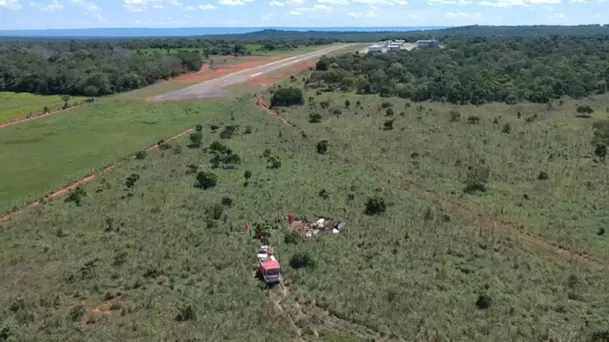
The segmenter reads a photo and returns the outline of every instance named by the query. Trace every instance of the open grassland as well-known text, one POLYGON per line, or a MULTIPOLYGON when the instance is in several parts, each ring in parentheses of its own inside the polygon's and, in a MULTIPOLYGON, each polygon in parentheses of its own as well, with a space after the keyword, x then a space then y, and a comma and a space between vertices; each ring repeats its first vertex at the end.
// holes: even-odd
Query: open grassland
MULTIPOLYGON (((235 103, 230 116, 218 109, 195 116, 203 124, 203 148, 218 140, 241 157, 237 169, 210 169, 210 153, 202 148, 186 148, 187 141, 176 142, 170 150, 151 152, 147 158, 123 164, 85 187, 80 203, 53 201, 0 224, 0 303, 4 334, 18 340, 210 340, 287 341, 293 339, 337 341, 376 340, 431 341, 585 341, 595 332, 607 330, 609 282, 598 266, 541 248, 446 205, 446 197, 478 207, 481 215, 503 215, 519 220, 530 230, 544 209, 558 219, 575 216, 586 219, 568 220, 570 227, 549 226, 537 232, 549 238, 559 238, 566 228, 574 239, 586 239, 586 230, 601 222, 603 206, 602 167, 583 162, 590 149, 583 139, 590 131, 590 120, 573 120, 569 101, 547 113, 541 106, 486 106, 457 108, 463 116, 480 115, 480 125, 448 121, 449 106, 425 104, 406 108, 404 100, 312 92, 316 105, 292 108, 280 114, 291 124, 286 124, 256 107, 251 99, 235 103), (348 222, 347 233, 291 245, 281 229, 272 230, 271 242, 284 268, 287 287, 262 291, 252 274, 257 243, 243 228, 245 220, 252 224, 289 213, 312 218, 322 214, 348 222), (493 171, 485 194, 462 195, 462 168, 483 158, 493 171), (386 212, 377 217, 363 214, 368 197, 381 196, 387 204, 386 212), (215 172, 218 185, 205 191, 194 186, 197 171, 215 172), (579 177, 598 185, 587 191, 565 180, 577 159, 579 177), (316 265, 296 269, 288 262, 295 253, 308 253, 316 265), (395 123, 392 130, 383 130, 386 109, 378 110, 383 101, 393 103, 395 123), (548 144, 567 156, 546 164, 538 162, 548 144), (433 199, 408 190, 409 181, 417 182, 440 195, 433 199), (536 180, 539 168, 547 169, 550 182, 565 187, 561 192, 536 180), (514 118, 516 108, 527 115, 534 111, 539 117, 528 124, 514 118), (500 123, 512 122, 512 132, 503 134, 492 121, 501 114, 500 123), (265 150, 280 159, 281 167, 269 170, 265 150), (316 143, 328 139, 329 150, 323 155, 316 152, 316 143), (107 301, 111 313, 95 313, 92 309, 107 301), (566 197, 588 196, 584 202, 566 204, 566 197), (321 113, 321 123, 309 123, 309 113, 321 113), (556 139, 546 139, 542 132, 552 126, 556 139), (238 127, 233 137, 225 133, 228 125, 238 127), (519 207, 524 189, 530 199, 519 207), (594 202, 599 212, 583 207, 594 202), (244 180, 244 171, 252 172, 249 181, 244 180), (329 110, 319 108, 326 99, 329 110)), ((589 238, 590 250, 602 258, 603 237, 589 238)))
POLYGON ((543 237, 557 246, 609 261, 609 242, 605 231, 609 218, 607 165, 595 159, 592 143, 594 119, 606 119, 609 97, 604 96, 583 100, 556 101, 551 106, 538 104, 466 106, 457 106, 433 103, 411 103, 405 100, 335 93, 325 93, 317 97, 313 91, 307 95, 314 97, 318 105, 291 110, 287 116, 298 125, 307 125, 310 113, 321 113, 324 134, 331 132, 329 142, 335 153, 352 159, 354 163, 365 163, 395 182, 403 178, 416 183, 454 201, 472 204, 481 212, 502 219, 514 221, 521 230, 543 237), (470 194, 464 192, 468 177, 477 177, 476 173, 486 173, 486 192, 470 194), (589 119, 576 117, 576 107, 580 104, 589 104, 595 111, 594 117, 589 119), (451 121, 451 111, 459 116, 460 120, 451 121), (479 118, 477 125, 469 123, 471 117, 479 118), (392 130, 386 130, 384 124, 392 121, 392 130), (320 103, 325 101, 328 109, 322 109, 320 103), (345 101, 349 101, 350 108, 345 108, 345 101), (333 114, 337 109, 341 114, 333 114))
POLYGON ((2 212, 7 212, 14 206, 22 207, 24 203, 37 199, 90 173, 157 142, 160 139, 168 137, 190 128, 196 123, 204 120, 208 112, 221 112, 228 105, 213 101, 201 103, 184 102, 180 103, 152 103, 106 99, 74 109, 69 112, 6 128, 0 132, 0 178, 2 182, 0 193, 0 207, 2 212))
MULTIPOLYGON (((43 113, 45 107, 50 111, 60 110, 65 104, 60 95, 38 95, 26 93, 0 92, 0 123, 22 118, 26 117, 30 114, 38 114, 43 113)), ((84 97, 70 97, 68 104, 72 105, 77 102, 81 102, 87 98, 84 97)))

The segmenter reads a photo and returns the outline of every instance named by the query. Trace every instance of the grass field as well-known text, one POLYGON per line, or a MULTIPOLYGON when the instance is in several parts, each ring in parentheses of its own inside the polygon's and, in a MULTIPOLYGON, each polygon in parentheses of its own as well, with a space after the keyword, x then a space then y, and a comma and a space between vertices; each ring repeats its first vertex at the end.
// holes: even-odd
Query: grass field
MULTIPOLYGON (((605 165, 591 163, 589 139, 593 120, 574 119, 575 100, 550 108, 537 105, 458 107, 429 103, 407 105, 404 100, 311 91, 315 104, 288 109, 279 113, 292 124, 287 125, 254 106, 252 98, 235 102, 229 111, 182 103, 126 108, 155 118, 167 128, 180 119, 160 121, 159 113, 175 113, 182 105, 194 109, 180 124, 187 127, 191 120, 204 123, 202 148, 217 140, 225 144, 242 159, 237 169, 210 169, 210 154, 201 148, 186 148, 186 141, 175 142, 170 150, 151 152, 146 159, 125 163, 86 186, 81 205, 56 200, 0 224, 0 277, 3 332, 16 340, 212 340, 285 341, 293 339, 335 341, 378 340, 431 341, 592 341, 593 333, 607 331, 609 280, 599 266, 532 243, 507 231, 498 219, 512 219, 542 238, 582 249, 601 260, 608 260, 605 235, 596 234, 607 213, 605 165), (285 241, 282 229, 272 230, 271 241, 284 268, 286 289, 261 290, 252 272, 257 244, 242 226, 288 214, 313 218, 322 215, 347 221, 347 233, 294 244, 285 241), (463 194, 467 166, 488 165, 491 174, 483 194, 463 194), (192 168, 216 173, 218 185, 206 191, 196 187, 192 168), (386 212, 376 217, 363 214, 367 198, 380 195, 387 204, 386 212), (297 269, 288 262, 295 253, 308 253, 316 265, 297 269), (269 169, 263 155, 267 149, 282 160, 279 169, 269 169), (227 140, 218 137, 227 125, 238 126, 236 135, 227 140), (93 313, 93 308, 109 300, 112 314, 93 313), (329 151, 323 155, 316 152, 316 143, 328 139, 329 151), (321 113, 321 123, 309 123, 309 113, 321 113), (451 203, 477 208, 471 216, 451 203), (461 112, 460 121, 449 121, 451 109, 461 112), (391 102, 394 115, 387 117, 383 102, 391 102), (467 124, 470 115, 479 115, 480 124, 467 124), (395 119, 392 130, 382 130, 385 121, 395 119), (545 182, 536 178, 542 169, 550 176, 545 182), (136 174, 136 183, 129 190, 124 184, 136 174), (413 183, 430 191, 413 192, 413 183), (251 171, 252 178, 245 184, 244 171, 251 171), (505 134, 502 127, 509 122, 512 130, 505 134), (321 109, 321 101, 328 101, 328 109, 321 109), (547 153, 557 153, 550 163, 547 153), (214 133, 210 124, 221 126, 214 133)), ((602 118, 608 97, 586 100, 602 118)), ((125 103, 116 103, 99 109, 125 112, 125 103)))
POLYGON ((160 139, 168 137, 192 127, 197 122, 204 121, 209 112, 223 113, 222 109, 229 105, 213 101, 207 101, 203 103, 153 103, 105 99, 97 103, 82 106, 65 113, 3 129, 0 135, 0 164, 10 166, 0 168, 0 177, 3 183, 0 192, 0 207, 4 213, 16 205, 20 206, 83 177, 91 172, 155 143, 160 139))
MULTIPOLYGON (((64 102, 59 95, 38 95, 26 93, 0 92, 0 123, 9 121, 25 117, 30 114, 38 114, 43 112, 44 107, 46 107, 51 111, 59 109, 63 106, 64 102)), ((71 104, 85 100, 87 97, 81 97, 71 96, 69 102, 71 104)))

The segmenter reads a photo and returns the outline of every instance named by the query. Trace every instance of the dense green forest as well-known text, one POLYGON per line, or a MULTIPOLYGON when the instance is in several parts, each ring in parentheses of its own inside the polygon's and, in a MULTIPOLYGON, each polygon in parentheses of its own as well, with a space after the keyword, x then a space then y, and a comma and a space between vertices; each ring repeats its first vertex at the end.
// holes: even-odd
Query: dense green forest
POLYGON ((512 104, 524 100, 540 103, 566 96, 577 98, 606 92, 609 84, 609 37, 579 37, 554 35, 546 37, 533 36, 484 38, 463 36, 451 39, 446 48, 414 50, 409 52, 367 55, 349 54, 320 60, 308 83, 310 87, 328 87, 332 89, 354 90, 362 94, 379 94, 383 96, 397 96, 418 101, 433 100, 464 104, 481 104, 487 102, 504 102, 512 104))
POLYGON ((153 83, 159 80, 179 75, 185 72, 199 70, 202 65, 202 59, 198 52, 183 51, 169 56, 159 54, 153 55, 139 55, 124 49, 81 49, 64 51, 61 46, 53 47, 34 46, 34 47, 5 48, 0 51, 0 91, 27 92, 42 94, 65 94, 95 96, 107 95, 139 88, 153 83))
POLYGON ((608 78, 609 26, 586 25, 582 26, 472 26, 426 31, 394 32, 303 32, 267 30, 238 35, 214 35, 198 37, 95 39, 79 40, 3 37, 0 41, 0 91, 99 96, 136 89, 186 72, 199 70, 203 59, 211 55, 243 55, 247 53, 247 44, 257 44, 259 51, 289 50, 299 46, 321 45, 336 42, 369 42, 387 39, 402 39, 413 41, 434 36, 442 41, 446 49, 378 56, 343 56, 331 59, 329 70, 324 69, 313 75, 312 81, 322 80, 331 85, 356 89, 362 93, 392 94, 416 100, 445 100, 458 103, 497 101, 515 102, 524 99, 536 102, 542 102, 565 95, 576 97, 607 91, 608 78), (178 53, 167 55, 162 50, 182 49, 178 53), (159 49, 158 53, 140 53, 144 49, 159 49))

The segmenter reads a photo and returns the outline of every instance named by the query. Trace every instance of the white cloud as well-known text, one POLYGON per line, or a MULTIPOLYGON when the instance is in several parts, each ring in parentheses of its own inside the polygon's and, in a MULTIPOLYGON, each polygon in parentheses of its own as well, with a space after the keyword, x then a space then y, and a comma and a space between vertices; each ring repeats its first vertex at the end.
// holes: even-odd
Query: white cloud
POLYGON ((85 0, 72 0, 72 2, 73 4, 81 6, 85 8, 89 11, 98 11, 102 9, 97 5, 85 0))
POLYGON ((109 21, 101 16, 101 15, 96 13, 96 14, 93 15, 93 18, 98 21, 103 22, 107 22, 109 21))
POLYGON ((272 19, 274 15, 273 13, 269 12, 265 14, 260 18, 264 21, 268 21, 272 19))
POLYGON ((560 4, 561 2, 561 0, 528 0, 526 1, 532 4, 560 4))
POLYGON ((374 17, 377 15, 373 12, 369 11, 370 12, 349 12, 348 15, 354 18, 365 18, 374 17))
POLYGON ((396 5, 405 5, 409 3, 405 0, 352 0, 353 3, 364 4, 374 6, 387 5, 391 6, 396 5))
POLYGON ((286 14, 297 16, 313 12, 327 12, 331 11, 331 7, 321 4, 315 4, 314 6, 310 7, 302 7, 296 8, 286 14))
POLYGON ((479 5, 488 6, 499 7, 503 7, 524 6, 528 6, 528 4, 526 4, 524 0, 496 0, 492 2, 490 1, 483 1, 479 3, 479 5))
POLYGON ((0 0, 0 9, 17 10, 23 9, 22 8, 22 7, 18 0, 0 0))
POLYGON ((570 2, 575 3, 601 3, 606 1, 604 0, 573 0, 570 2))
POLYGON ((543 6, 542 9, 549 12, 554 12, 555 10, 554 8, 547 6, 543 6))
POLYGON ((245 3, 241 0, 219 0, 218 4, 225 6, 238 6, 245 5, 245 3))
POLYGON ((198 6, 200 8, 198 9, 205 10, 211 10, 216 8, 216 6, 210 4, 206 4, 204 5, 202 4, 198 6))
MULTIPOLYGON (((130 11, 135 12, 142 12, 151 8, 154 9, 164 9, 165 7, 164 3, 178 7, 187 10, 192 10, 196 9, 196 6, 185 6, 178 0, 124 0, 123 7, 130 11)), ((81 1, 77 0, 75 1, 81 1)))
POLYGON ((548 20, 555 22, 566 22, 569 20, 565 14, 563 13, 557 13, 548 18, 548 20))
POLYGON ((322 3, 334 5, 345 5, 349 4, 349 1, 345 0, 317 0, 318 3, 322 3))
POLYGON ((283 7, 285 4, 281 2, 274 0, 269 3, 269 5, 272 7, 283 7))
POLYGON ((55 0, 50 3, 51 4, 45 5, 34 2, 30 2, 29 5, 32 7, 38 8, 40 11, 49 12, 54 12, 60 10, 64 8, 65 7, 56 0, 55 0))
POLYGON ((433 5, 468 5, 472 3, 472 1, 468 0, 428 0, 428 4, 433 5))
POLYGON ((448 12, 444 15, 448 18, 462 18, 471 19, 482 18, 482 14, 475 12, 470 13, 466 12, 448 12))

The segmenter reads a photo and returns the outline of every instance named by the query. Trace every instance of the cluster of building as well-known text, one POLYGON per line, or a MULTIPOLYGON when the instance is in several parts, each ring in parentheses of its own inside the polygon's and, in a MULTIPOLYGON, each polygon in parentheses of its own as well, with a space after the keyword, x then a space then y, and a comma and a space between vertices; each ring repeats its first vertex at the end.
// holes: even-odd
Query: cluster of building
POLYGON ((409 43, 404 40, 393 40, 381 42, 375 44, 368 47, 367 52, 370 53, 378 53, 397 52, 405 50, 410 50, 415 47, 422 48, 436 48, 440 46, 439 42, 434 39, 430 40, 418 40, 415 44, 409 43))

